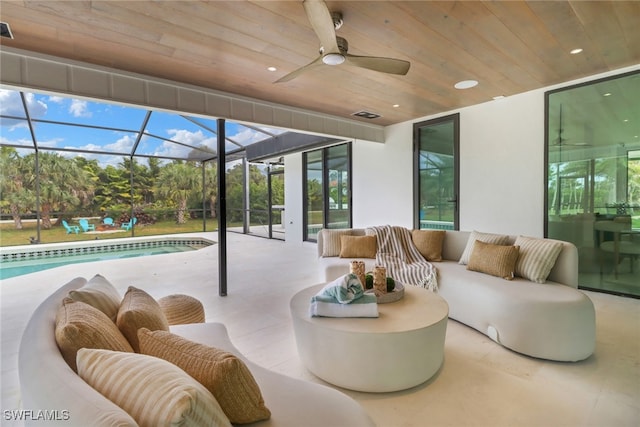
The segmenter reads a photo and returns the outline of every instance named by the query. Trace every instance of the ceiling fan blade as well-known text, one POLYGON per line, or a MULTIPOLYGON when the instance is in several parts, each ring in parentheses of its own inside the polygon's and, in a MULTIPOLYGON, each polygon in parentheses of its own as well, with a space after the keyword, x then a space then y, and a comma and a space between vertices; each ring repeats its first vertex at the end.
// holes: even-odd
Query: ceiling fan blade
POLYGON ((379 57, 359 56, 347 54, 345 54, 346 62, 351 65, 372 70, 391 74, 406 75, 410 67, 410 62, 392 58, 379 57))
POLYGON ((319 56, 313 61, 304 66, 297 69, 286 75, 274 82, 275 83, 281 83, 286 82, 292 80, 297 77, 301 74, 316 66, 323 64, 322 60, 322 56, 319 56))
POLYGON ((319 40, 321 45, 324 49, 324 53, 340 53, 336 39, 335 27, 330 12, 328 8, 323 0, 304 0, 303 5, 309 21, 311 24, 319 40))

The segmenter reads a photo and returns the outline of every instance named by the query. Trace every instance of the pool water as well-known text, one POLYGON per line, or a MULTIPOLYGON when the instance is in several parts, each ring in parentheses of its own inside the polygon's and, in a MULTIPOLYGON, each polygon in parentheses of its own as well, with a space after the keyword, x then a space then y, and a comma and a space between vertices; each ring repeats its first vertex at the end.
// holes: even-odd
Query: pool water
POLYGON ((127 249, 114 252, 95 253, 84 255, 77 255, 20 261, 4 262, 0 264, 0 280, 40 271, 70 264, 109 260, 162 254, 175 253, 196 250, 199 248, 188 245, 173 245, 167 246, 138 249, 127 249))

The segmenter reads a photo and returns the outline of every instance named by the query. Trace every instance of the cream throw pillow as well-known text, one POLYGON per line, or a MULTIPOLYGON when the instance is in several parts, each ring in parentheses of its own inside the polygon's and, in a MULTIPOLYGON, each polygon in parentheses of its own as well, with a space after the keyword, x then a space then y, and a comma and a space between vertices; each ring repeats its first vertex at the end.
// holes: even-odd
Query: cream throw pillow
POLYGON ((557 259, 562 249, 562 243, 560 242, 546 239, 518 236, 514 244, 520 246, 520 255, 516 264, 516 275, 527 279, 537 283, 545 283, 547 278, 557 259))
POLYGON ((168 361, 179 367, 204 386, 212 393, 231 422, 238 424, 250 423, 271 418, 271 414, 264 402, 260 389, 253 376, 244 362, 231 353, 219 349, 194 342, 169 332, 141 329, 138 333, 141 353, 158 357, 168 361))
POLYGON ((140 354, 116 352, 105 350, 81 349, 77 355, 78 375, 88 384, 128 413, 142 427, 187 426, 212 426, 231 427, 231 424, 213 395, 203 386, 178 367, 162 359, 140 354))
POLYGON ((118 312, 116 322, 117 326, 130 343, 135 352, 139 352, 138 335, 138 329, 145 327, 150 330, 169 330, 169 324, 158 302, 146 292, 130 285, 123 299, 118 312))
POLYGON ((98 309, 107 315, 113 321, 115 321, 122 298, 116 288, 105 278, 101 275, 97 274, 84 285, 80 288, 69 292, 69 297, 76 301, 80 301, 88 304, 98 309))
POLYGON ((495 245, 476 240, 472 254, 467 265, 468 270, 480 272, 503 278, 507 280, 513 280, 515 273, 515 267, 519 252, 519 246, 501 245, 495 245))
POLYGON ((459 261, 459 264, 467 265, 473 250, 476 239, 486 243, 488 243, 500 245, 504 245, 508 244, 509 236, 497 234, 477 232, 475 230, 471 232, 467 244, 459 261))
POLYGON ((446 233, 444 230, 412 230, 412 239, 414 244, 423 257, 428 261, 438 262, 442 261, 442 252, 443 244, 446 233))
POLYGON ((354 236, 340 235, 341 247, 339 256, 342 258, 375 258, 377 250, 377 238, 375 235, 367 236, 354 236))
POLYGON ((64 298, 62 304, 56 313, 55 326, 55 336, 56 342, 64 359, 71 368, 77 372, 76 359, 76 353, 81 348, 106 349, 127 352, 133 352, 133 348, 114 323, 106 314, 86 303, 75 301, 70 298, 64 298))
POLYGON ((348 229, 338 229, 332 230, 328 229, 324 229, 320 232, 322 232, 323 247, 322 256, 325 257, 336 257, 340 255, 341 247, 341 236, 346 235, 351 235, 353 234, 352 230, 348 229))

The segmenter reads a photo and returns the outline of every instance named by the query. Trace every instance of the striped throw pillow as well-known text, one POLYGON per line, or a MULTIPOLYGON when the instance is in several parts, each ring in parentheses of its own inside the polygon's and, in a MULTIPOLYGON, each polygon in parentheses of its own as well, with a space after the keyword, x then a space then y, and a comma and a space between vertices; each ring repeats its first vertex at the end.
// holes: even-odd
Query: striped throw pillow
POLYGON ((537 283, 545 283, 547 278, 557 259, 562 249, 562 242, 547 239, 518 236, 514 244, 520 246, 520 254, 516 266, 516 275, 537 283))
POLYGON ((260 389, 253 376, 244 362, 234 355, 226 351, 194 342, 177 335, 163 331, 150 331, 142 328, 138 333, 141 353, 161 358, 176 365, 207 388, 214 396, 229 419, 232 423, 243 424, 269 419, 271 415, 269 410, 265 405, 260 389))
POLYGON ((70 291, 68 296, 73 300, 86 303, 96 308, 104 313, 113 321, 115 321, 122 298, 117 290, 106 278, 101 275, 97 274, 86 283, 85 285, 78 289, 70 291))
POLYGON ((212 426, 231 427, 231 424, 213 395, 203 386, 178 367, 164 360, 146 355, 91 349, 80 349, 77 355, 78 375, 91 386, 125 411, 142 427, 187 426, 212 426))
POLYGON ((323 249, 322 257, 339 257, 341 250, 341 236, 353 234, 352 230, 348 229, 337 229, 333 230, 329 229, 322 229, 323 249))
POLYGON ((503 278, 507 280, 513 280, 515 273, 515 265, 517 261, 519 253, 519 247, 508 245, 496 245, 487 243, 477 240, 475 243, 474 248, 467 266, 468 270, 480 272, 503 278))
POLYGON ((467 242, 467 244, 459 261, 459 264, 465 265, 468 264, 469 260, 474 248, 475 242, 477 240, 487 243, 499 245, 504 245, 508 244, 509 240, 509 236, 497 234, 479 232, 474 230, 471 233, 467 242))

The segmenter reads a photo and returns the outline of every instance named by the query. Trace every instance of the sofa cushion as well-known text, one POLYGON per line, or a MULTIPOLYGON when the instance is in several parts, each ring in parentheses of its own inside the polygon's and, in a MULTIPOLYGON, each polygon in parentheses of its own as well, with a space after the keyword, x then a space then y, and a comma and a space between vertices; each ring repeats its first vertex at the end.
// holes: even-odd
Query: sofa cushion
POLYGON ((509 236, 505 235, 496 234, 479 232, 474 230, 470 234, 468 239, 467 244, 460 258, 459 263, 464 265, 468 264, 470 256, 471 256, 476 240, 479 240, 483 242, 488 243, 500 245, 504 245, 508 244, 509 240, 509 236))
POLYGON ((514 244, 520 246, 520 255, 516 264, 516 275, 530 280, 537 283, 545 283, 547 278, 557 259, 562 249, 562 242, 546 239, 521 236, 518 236, 514 244))
POLYGON ((446 234, 446 230, 412 230, 412 239, 414 244, 423 257, 428 261, 441 262, 442 260, 442 251, 444 239, 446 234))
POLYGON ((140 354, 116 352, 105 350, 80 349, 77 356, 78 375, 91 386, 132 416, 141 427, 182 426, 232 426, 213 395, 203 386, 178 367, 162 359, 140 354))
POLYGON ((117 326, 130 343, 135 352, 139 352, 138 336, 137 333, 140 328, 146 328, 150 330, 169 330, 169 324, 158 302, 146 292, 130 285, 123 299, 118 312, 116 322, 117 326))
POLYGON ((80 301, 88 304, 98 309, 107 315, 113 321, 115 321, 122 298, 117 290, 106 278, 101 275, 97 274, 84 285, 80 288, 69 292, 69 297, 76 301, 80 301))
POLYGON ((253 422, 270 418, 271 414, 265 404, 259 387, 245 363, 234 355, 226 351, 194 342, 180 336, 164 331, 151 331, 142 328, 138 333, 141 353, 159 357, 178 366, 207 388, 214 396, 231 422, 240 424, 253 422))
POLYGON ((467 270, 475 271, 503 278, 507 280, 513 280, 515 273, 515 267, 519 253, 519 247, 508 245, 495 245, 477 240, 467 266, 467 270))
POLYGON ((340 255, 341 245, 341 241, 340 237, 344 235, 352 235, 353 231, 350 229, 337 229, 333 230, 329 229, 322 229, 322 236, 323 241, 322 256, 325 257, 336 257, 340 255))
POLYGON ((63 301, 56 314, 55 325, 55 336, 56 342, 64 359, 73 370, 77 372, 76 359, 76 353, 81 348, 106 349, 133 353, 133 349, 127 340, 113 322, 104 313, 88 304, 79 301, 75 301, 67 297, 63 301))
POLYGON ((339 256, 342 258, 375 258, 377 249, 377 240, 376 236, 354 236, 342 235, 340 238, 340 251, 339 256))

